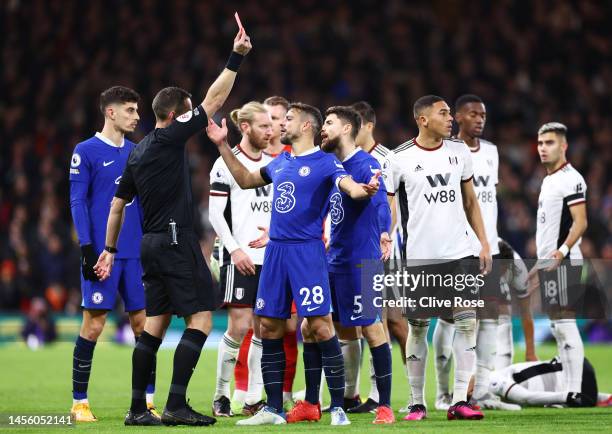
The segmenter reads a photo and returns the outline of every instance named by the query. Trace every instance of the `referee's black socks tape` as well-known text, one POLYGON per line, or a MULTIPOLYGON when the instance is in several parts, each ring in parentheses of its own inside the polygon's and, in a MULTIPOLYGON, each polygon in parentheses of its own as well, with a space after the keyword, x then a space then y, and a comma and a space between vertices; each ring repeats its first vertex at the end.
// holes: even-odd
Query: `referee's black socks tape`
POLYGON ((138 414, 142 413, 146 411, 146 390, 156 358, 156 354, 163 339, 150 335, 145 330, 138 338, 134 350, 132 360, 132 394, 131 411, 138 414))
POLYGON ((226 68, 232 71, 237 72, 244 58, 244 56, 234 51, 232 51, 226 65, 226 68))
POLYGON ((171 411, 175 411, 186 406, 186 402, 185 397, 188 383, 197 364, 200 356, 201 350, 205 343, 207 335, 201 331, 196 329, 186 328, 174 354, 172 382, 170 388, 169 395, 166 407, 171 411))

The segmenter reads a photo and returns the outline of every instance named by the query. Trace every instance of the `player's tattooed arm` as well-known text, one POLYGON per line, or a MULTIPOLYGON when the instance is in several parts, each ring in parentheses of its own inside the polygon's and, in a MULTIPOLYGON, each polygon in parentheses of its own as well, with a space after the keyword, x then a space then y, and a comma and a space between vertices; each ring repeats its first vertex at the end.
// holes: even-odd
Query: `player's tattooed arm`
POLYGON ((227 65, 208 90, 203 100, 202 105, 208 117, 212 117, 221 107, 224 103, 233 87, 239 66, 242 59, 251 49, 252 45, 246 32, 243 28, 239 30, 234 40, 233 51, 227 65))
POLYGON ((262 176, 260 171, 249 171, 236 157, 232 151, 227 141, 227 130, 226 119, 223 118, 220 127, 210 118, 206 131, 209 138, 217 147, 226 165, 230 171, 236 182, 242 189, 251 189, 269 184, 262 176))
POLYGON ((461 189, 464 209, 468 221, 475 233, 481 244, 482 248, 479 255, 480 261, 480 269, 483 274, 487 274, 491 271, 492 263, 492 259, 480 208, 474 188, 472 179, 461 182, 461 189))
POLYGON ((379 172, 373 176, 368 184, 358 183, 348 176, 344 176, 338 183, 338 188, 350 196, 353 200, 363 200, 372 197, 378 192, 380 185, 379 179, 381 175, 381 172, 379 172))

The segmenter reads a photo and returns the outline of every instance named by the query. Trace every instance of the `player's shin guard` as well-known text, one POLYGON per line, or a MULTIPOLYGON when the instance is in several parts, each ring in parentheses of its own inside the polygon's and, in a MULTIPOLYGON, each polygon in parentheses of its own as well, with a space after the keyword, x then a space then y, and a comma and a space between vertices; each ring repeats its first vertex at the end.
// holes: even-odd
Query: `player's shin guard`
POLYGON ((497 350, 497 329, 498 321, 493 319, 481 319, 478 324, 478 328, 476 344, 476 368, 473 398, 478 399, 488 392, 489 381, 491 372, 494 368, 494 364, 497 350))
POLYGON ((560 357, 566 377, 568 388, 568 392, 581 392, 582 377, 584 354, 584 346, 575 319, 559 319, 551 322, 551 327, 554 328, 554 335, 556 339, 560 357))
POLYGON ((283 408, 282 395, 282 391, 286 361, 284 352, 283 339, 267 339, 263 338, 262 343, 263 349, 261 361, 262 374, 267 398, 267 404, 277 412, 282 412, 283 408))
POLYGON ((78 401, 87 399, 87 392, 93 357, 93 353, 97 342, 88 340, 78 335, 75 345, 73 355, 73 369, 72 373, 73 393, 73 400, 78 401))
POLYGON ((513 345, 512 322, 510 315, 500 315, 498 320, 497 335, 497 354, 495 364, 495 369, 498 370, 502 369, 512 364, 513 354, 513 345))
POLYGON ((130 410, 137 415, 146 412, 146 388, 156 359, 156 355, 162 340, 144 331, 139 337, 134 349, 132 357, 132 397, 130 410))
POLYGON ((429 326, 429 320, 409 319, 409 332, 406 347, 406 363, 412 395, 412 404, 418 404, 425 405, 424 387, 425 383, 425 371, 428 351, 427 338, 427 334, 429 326))
POLYGON ((248 391, 246 395, 246 404, 251 405, 258 403, 262 398, 262 394, 264 386, 262 375, 262 340, 253 336, 251 339, 251 343, 248 355, 248 371, 249 375, 248 382, 248 391))
POLYGON ((218 348, 216 378, 216 389, 214 397, 214 400, 218 400, 223 396, 230 398, 230 383, 238 355, 240 346, 240 342, 235 341, 228 333, 225 333, 218 348))
POLYGON ((319 393, 321 384, 322 362, 321 352, 317 343, 311 343, 305 342, 303 345, 303 357, 305 373, 305 377, 306 391, 305 400, 312 404, 317 404, 320 400, 319 393))
POLYGON ((360 370, 361 352, 361 344, 359 339, 354 340, 339 340, 344 361, 345 379, 345 388, 344 397, 349 398, 354 398, 359 394, 358 383, 360 370))
POLYGON ((437 388, 437 395, 449 394, 449 382, 452 358, 452 348, 454 333, 454 325, 440 318, 436 323, 436 325, 433 336, 433 345, 435 361, 437 388))
POLYGON ((337 336, 333 336, 330 340, 317 343, 322 356, 322 363, 331 399, 331 408, 338 407, 342 407, 344 402, 344 388, 345 382, 344 363, 339 341, 337 336))
POLYGON ((390 406, 391 389, 392 379, 392 366, 391 351, 389 346, 386 342, 379 346, 371 349, 371 351, 376 379, 377 388, 379 392, 379 399, 378 401, 379 405, 383 405, 390 406))
POLYGON ((475 350, 476 342, 476 315, 474 311, 464 311, 453 314, 455 325, 455 335, 453 343, 453 354, 456 365, 452 404, 467 400, 467 391, 471 375, 474 371, 476 358, 475 350))
POLYGON ((208 336, 201 331, 196 329, 186 328, 175 351, 173 365, 173 371, 168 400, 166 407, 169 411, 175 411, 186 406, 186 392, 188 384, 199 359, 202 348, 208 336))
POLYGON ((283 388, 284 401, 292 400, 292 393, 294 378, 295 380, 298 353, 297 344, 297 331, 291 331, 293 332, 286 333, 284 337, 284 346, 286 357, 286 367, 283 388))

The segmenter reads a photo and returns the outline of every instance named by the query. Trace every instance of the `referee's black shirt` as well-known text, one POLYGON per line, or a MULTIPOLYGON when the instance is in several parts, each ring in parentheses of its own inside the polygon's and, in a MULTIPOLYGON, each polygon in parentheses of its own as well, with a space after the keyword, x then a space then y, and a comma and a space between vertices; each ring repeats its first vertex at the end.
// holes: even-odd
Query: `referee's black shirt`
POLYGON ((131 153, 117 189, 115 196, 130 202, 137 194, 143 209, 143 233, 166 232, 171 219, 175 221, 178 228, 193 229, 193 203, 190 172, 185 144, 190 137, 207 126, 208 119, 202 105, 180 116, 166 128, 156 128, 140 141, 131 153))

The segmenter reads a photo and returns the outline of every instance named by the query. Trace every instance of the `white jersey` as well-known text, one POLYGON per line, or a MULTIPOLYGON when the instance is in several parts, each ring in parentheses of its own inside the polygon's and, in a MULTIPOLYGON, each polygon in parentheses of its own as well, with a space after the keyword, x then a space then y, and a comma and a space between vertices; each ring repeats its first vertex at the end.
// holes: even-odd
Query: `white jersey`
MULTIPOLYGON (((551 253, 559 248, 564 242, 573 223, 569 207, 585 202, 587 186, 583 177, 567 162, 566 164, 544 178, 542 184, 538 202, 536 239, 537 255, 539 259, 550 258, 551 253)), ((572 247, 569 253, 569 259, 582 259, 582 254, 579 247, 581 238, 572 247)))
POLYGON ((514 384, 519 384, 526 389, 532 392, 562 392, 566 390, 567 384, 561 362, 556 358, 548 362, 537 361, 533 362, 526 362, 513 364, 500 370, 492 371, 490 379, 490 388, 500 396, 504 396, 509 388, 514 384))
POLYGON ((461 183, 471 180, 473 176, 472 161, 469 148, 464 142, 452 139, 445 139, 438 148, 431 149, 421 148, 413 138, 391 152, 383 167, 383 176, 388 194, 395 195, 399 208, 398 220, 400 224, 405 244, 406 259, 415 260, 453 260, 473 255, 467 234, 461 189, 461 183))
MULTIPOLYGON (((223 217, 230 230, 225 234, 224 228, 218 229, 214 221, 214 216, 211 215, 211 221, 221 241, 219 248, 219 261, 222 266, 232 263, 230 253, 240 247, 252 260, 255 265, 263 265, 264 249, 253 249, 248 246, 249 242, 261 236, 258 226, 270 227, 272 190, 272 185, 244 190, 239 187, 222 158, 220 156, 213 165, 210 175, 211 186, 210 190, 211 214, 213 201, 224 200, 223 217)), ((250 171, 256 171, 273 160, 270 155, 263 153, 259 160, 254 160, 248 156, 241 150, 240 146, 236 146, 233 151, 239 161, 250 171)))
MULTIPOLYGON (((390 259, 400 259, 401 257, 402 237, 399 222, 396 222, 395 227, 391 229, 390 235, 392 242, 392 249, 390 259)), ((392 151, 379 143, 377 143, 367 152, 371 155, 378 161, 381 167, 383 167, 386 160, 392 151)), ((396 201, 395 205, 396 211, 396 215, 399 215, 398 204, 396 201)))
MULTIPOLYGON (((499 158, 497 147, 492 143, 481 138, 478 150, 471 151, 474 174, 473 184, 478 200, 487 237, 492 255, 499 254, 497 227, 498 209, 496 191, 496 186, 498 182, 499 158)), ((481 244, 471 226, 467 223, 468 232, 472 249, 472 255, 478 256, 482 248, 481 244)))

